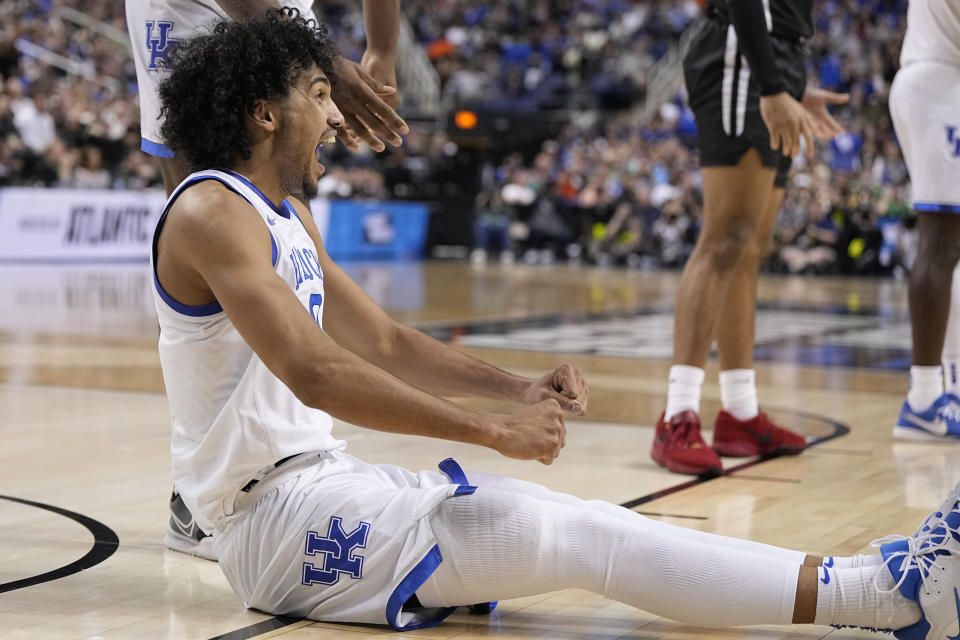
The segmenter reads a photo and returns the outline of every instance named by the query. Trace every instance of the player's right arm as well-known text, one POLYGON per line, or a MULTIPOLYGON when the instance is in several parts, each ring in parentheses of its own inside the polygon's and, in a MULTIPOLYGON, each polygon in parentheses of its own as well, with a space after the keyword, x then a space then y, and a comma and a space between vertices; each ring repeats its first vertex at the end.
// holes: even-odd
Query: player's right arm
POLYGON ((800 151, 800 136, 805 136, 808 155, 812 157, 813 141, 809 117, 803 106, 787 92, 775 60, 761 0, 729 0, 731 20, 737 35, 738 42, 760 87, 760 105, 761 115, 770 135, 770 145, 772 149, 780 149, 782 154, 791 157, 800 151))
POLYGON ((407 384, 342 347, 324 333, 271 263, 269 232, 257 213, 242 199, 217 183, 207 181, 184 192, 172 206, 159 242, 157 263, 158 279, 171 296, 187 305, 218 301, 238 331, 265 364, 305 404, 354 424, 386 432, 422 435, 490 447, 509 457, 538 460, 549 465, 565 443, 565 427, 562 409, 554 399, 524 408, 511 416, 481 412, 441 399, 407 384))

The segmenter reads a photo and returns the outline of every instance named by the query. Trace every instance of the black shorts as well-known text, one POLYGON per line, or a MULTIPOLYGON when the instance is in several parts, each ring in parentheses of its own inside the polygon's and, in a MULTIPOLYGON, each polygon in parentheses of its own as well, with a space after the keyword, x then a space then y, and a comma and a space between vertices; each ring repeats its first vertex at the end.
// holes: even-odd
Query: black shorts
MULTIPOLYGON (((759 152, 763 165, 777 170, 775 185, 784 188, 792 159, 770 148, 769 133, 761 117, 759 104, 760 92, 759 85, 736 44, 736 36, 732 26, 720 17, 708 18, 692 41, 691 46, 683 61, 683 70, 690 106, 696 118, 701 166, 735 166, 751 146, 759 152)), ((798 100, 802 97, 806 84, 805 51, 804 44, 771 36, 774 57, 787 91, 798 100)))

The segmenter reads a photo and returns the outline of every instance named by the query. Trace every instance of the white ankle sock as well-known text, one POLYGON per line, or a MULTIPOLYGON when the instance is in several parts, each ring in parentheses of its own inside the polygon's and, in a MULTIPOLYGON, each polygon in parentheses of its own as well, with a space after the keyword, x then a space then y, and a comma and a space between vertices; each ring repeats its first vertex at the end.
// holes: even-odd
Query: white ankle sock
POLYGON ((683 365, 674 365, 670 367, 667 403, 664 420, 668 421, 675 415, 683 411, 691 410, 699 414, 699 408, 701 393, 701 389, 705 374, 702 368, 683 365))
POLYGON ((720 372, 719 377, 722 405, 723 409, 739 420, 749 420, 757 416, 759 412, 756 386, 755 381, 755 369, 734 369, 720 372))
POLYGON ((883 563, 883 559, 880 554, 857 555, 847 557, 837 556, 831 556, 823 558, 822 566, 829 568, 835 568, 839 569, 844 568, 864 567, 877 566, 883 563))
POLYGON ((907 599, 894 587, 895 583, 889 571, 883 566, 840 568, 827 568, 821 566, 818 570, 818 587, 816 611, 814 625, 840 625, 862 627, 874 629, 898 629, 917 622, 920 618, 920 611, 916 603, 907 599))
POLYGON ((926 411, 943 392, 943 369, 939 366, 911 366, 910 373, 910 389, 907 397, 907 401, 911 409, 918 412, 926 411))

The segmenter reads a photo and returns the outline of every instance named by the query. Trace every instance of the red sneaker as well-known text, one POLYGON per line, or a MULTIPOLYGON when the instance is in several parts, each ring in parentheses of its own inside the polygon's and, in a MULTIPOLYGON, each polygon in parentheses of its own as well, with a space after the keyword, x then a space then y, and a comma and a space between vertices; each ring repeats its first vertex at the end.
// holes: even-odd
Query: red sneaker
POLYGON ((664 422, 664 413, 659 418, 651 451, 651 458, 660 465, 674 472, 695 475, 719 475, 722 471, 722 463, 719 457, 704 441, 700 432, 701 424, 697 413, 688 410, 674 415, 668 423, 664 422))
POLYGON ((713 450, 724 456, 751 456, 781 454, 798 454, 806 447, 806 441, 804 437, 776 425, 762 411, 752 419, 744 421, 737 419, 728 412, 721 410, 716 419, 713 437, 713 450))

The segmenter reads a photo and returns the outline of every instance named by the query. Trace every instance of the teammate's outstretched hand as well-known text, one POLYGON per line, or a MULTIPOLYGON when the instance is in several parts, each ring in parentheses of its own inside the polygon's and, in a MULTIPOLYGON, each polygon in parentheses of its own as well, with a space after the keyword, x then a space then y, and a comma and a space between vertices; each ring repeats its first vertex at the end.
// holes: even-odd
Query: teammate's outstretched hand
POLYGON ((579 415, 584 415, 587 409, 589 390, 582 373, 578 368, 568 364, 564 364, 544 376, 532 384, 525 393, 524 401, 528 404, 532 404, 548 399, 556 400, 563 410, 579 415))
POLYGON ((786 92, 782 92, 771 96, 761 96, 760 101, 760 109, 762 118, 770 134, 770 144, 772 149, 779 149, 782 154, 788 157, 792 157, 800 151, 800 136, 805 138, 808 157, 812 157, 814 150, 811 117, 801 104, 786 92))
MULTIPOLYGON (((383 85, 394 88, 398 87, 395 62, 390 61, 368 50, 362 56, 360 64, 361 68, 377 81, 383 85)), ((400 95, 398 91, 395 91, 391 94, 380 93, 380 97, 393 109, 396 110, 400 102, 400 95)))
POLYGON ((810 116, 813 134, 818 138, 824 140, 831 139, 843 133, 844 129, 833 117, 828 110, 828 106, 848 103, 850 97, 848 93, 841 94, 832 92, 814 87, 807 87, 802 100, 802 104, 810 116))
POLYGON ((566 444, 566 430, 563 411, 556 400, 548 399, 533 405, 525 407, 513 415, 505 416, 501 436, 493 447, 506 457, 525 460, 536 460, 549 466, 559 455, 560 451, 566 444))
POLYGON ((341 57, 336 64, 335 74, 338 82, 333 97, 344 117, 345 125, 338 133, 341 140, 350 150, 357 151, 360 140, 366 142, 376 151, 383 151, 386 147, 380 138, 395 146, 400 146, 403 141, 401 135, 408 133, 409 129, 404 120, 396 113, 386 100, 398 100, 396 87, 384 84, 369 73, 359 64, 341 57))

